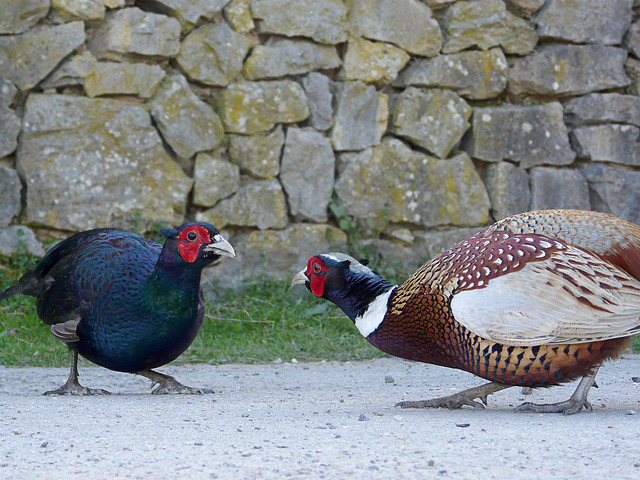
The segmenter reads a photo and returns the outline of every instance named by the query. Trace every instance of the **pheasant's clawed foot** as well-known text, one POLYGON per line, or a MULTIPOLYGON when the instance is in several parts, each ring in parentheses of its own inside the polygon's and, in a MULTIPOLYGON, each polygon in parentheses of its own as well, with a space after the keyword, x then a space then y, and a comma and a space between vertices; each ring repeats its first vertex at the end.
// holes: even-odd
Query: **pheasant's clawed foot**
POLYGON ((186 386, 182 384, 174 379, 171 379, 174 381, 165 382, 161 382, 151 393, 155 395, 166 394, 195 394, 193 395, 211 394, 215 393, 212 389, 202 388, 197 388, 186 386))
POLYGON ((197 388, 186 386, 177 381, 174 377, 156 372, 152 370, 146 370, 137 373, 150 379, 157 386, 151 393, 155 395, 166 394, 188 394, 199 395, 216 393, 212 390, 207 388, 197 388))
POLYGON ((505 385, 494 383, 489 383, 484 385, 465 390, 461 392, 440 398, 418 401, 409 401, 399 402, 395 407, 408 408, 447 408, 451 410, 460 408, 465 405, 470 406, 476 409, 484 409, 487 404, 487 397, 491 394, 509 387, 509 385, 505 385), (477 398, 481 402, 476 401, 477 398))
POLYGON ((76 351, 71 351, 71 363, 69 376, 66 383, 61 387, 55 390, 45 392, 42 394, 46 396, 55 395, 76 395, 80 396, 99 395, 110 395, 110 392, 102 389, 90 389, 79 384, 78 377, 77 362, 78 364, 78 355, 76 351))
POLYGON ((592 411, 593 407, 587 400, 575 399, 572 398, 568 400, 561 402, 549 404, 538 404, 527 402, 520 405, 514 410, 517 412, 521 412, 528 411, 538 413, 562 413, 565 415, 570 415, 578 413, 582 410, 583 406, 587 411, 592 411))
POLYGON ((562 413, 565 415, 570 415, 578 413, 584 408, 587 411, 593 411, 592 405, 588 402, 587 397, 589 390, 592 386, 597 386, 595 383, 595 377, 599 367, 597 367, 589 374, 583 377, 580 382, 574 393, 568 400, 561 402, 549 404, 538 404, 527 402, 520 405, 514 410, 517 412, 529 411, 539 413, 562 413))
POLYGON ((99 395, 110 395, 110 392, 102 389, 92 389, 85 387, 81 386, 77 381, 67 381, 63 386, 55 390, 45 392, 42 394, 46 396, 55 395, 76 395, 80 396, 99 395))
POLYGON ((405 409, 408 408, 447 408, 451 410, 458 409, 465 405, 471 406, 476 409, 484 409, 486 406, 481 403, 468 398, 463 393, 459 393, 444 397, 427 400, 415 401, 405 401, 397 403, 395 406, 405 409))

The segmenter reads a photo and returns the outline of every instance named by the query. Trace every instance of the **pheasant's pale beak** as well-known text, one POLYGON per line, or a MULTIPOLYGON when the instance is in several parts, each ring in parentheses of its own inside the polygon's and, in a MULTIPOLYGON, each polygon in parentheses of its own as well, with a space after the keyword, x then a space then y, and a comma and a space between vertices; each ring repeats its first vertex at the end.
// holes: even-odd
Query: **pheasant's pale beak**
POLYGON ((309 280, 307 276, 306 275, 306 268, 299 272, 293 277, 292 281, 292 285, 301 284, 306 284, 309 280))
POLYGON ((217 235, 213 237, 213 242, 205 246, 203 250, 205 252, 211 252, 218 255, 229 257, 235 257, 235 252, 231 244, 224 239, 221 235, 217 235))

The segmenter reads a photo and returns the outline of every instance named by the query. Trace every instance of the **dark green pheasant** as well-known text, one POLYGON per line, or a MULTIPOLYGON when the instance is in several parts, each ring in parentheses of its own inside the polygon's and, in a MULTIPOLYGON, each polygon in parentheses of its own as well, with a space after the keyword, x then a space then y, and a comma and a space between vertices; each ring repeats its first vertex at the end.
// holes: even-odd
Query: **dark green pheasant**
POLYGON ((213 393, 209 390, 186 387, 171 377, 151 370, 174 360, 190 346, 203 322, 204 307, 200 281, 202 269, 222 256, 235 257, 234 250, 213 225, 204 223, 188 223, 176 229, 168 229, 161 231, 166 238, 164 246, 128 231, 107 228, 90 230, 73 235, 50 249, 38 264, 22 276, 16 284, 0 294, 0 302, 20 293, 37 298, 37 314, 51 329, 53 335, 67 344, 72 354, 71 370, 67 383, 60 388, 45 394, 74 394, 84 395, 108 392, 84 388, 78 383, 77 360, 78 354, 110 370, 141 374, 159 385, 152 393, 213 393))

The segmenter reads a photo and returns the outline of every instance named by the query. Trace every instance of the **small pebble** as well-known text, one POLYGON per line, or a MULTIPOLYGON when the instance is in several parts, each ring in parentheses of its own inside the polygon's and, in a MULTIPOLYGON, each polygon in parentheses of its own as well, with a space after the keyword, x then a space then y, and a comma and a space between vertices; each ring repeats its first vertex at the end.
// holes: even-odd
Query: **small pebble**
POLYGON ((636 383, 640 383, 640 377, 631 377, 632 382, 636 383))
POLYGON ((40 447, 42 448, 46 448, 48 445, 48 441, 44 441, 41 445, 40 447))
POLYGON ((358 421, 367 421, 370 419, 364 414, 360 414, 360 417, 359 415, 358 421))
POLYGON ((291 361, 292 364, 297 364, 298 362, 299 361, 295 358, 292 358, 291 361))
POLYGON ((628 415, 633 415, 637 414, 637 411, 633 410, 627 410, 626 413, 628 415))
POLYGON ((385 383, 394 383, 394 378, 392 376, 388 375, 384 378, 385 383))
POLYGON ((468 423, 456 423, 456 426, 461 428, 465 428, 470 426, 470 424, 468 423))
POLYGON ((273 359, 272 364, 282 364, 283 362, 281 358, 278 358, 274 360, 273 359))

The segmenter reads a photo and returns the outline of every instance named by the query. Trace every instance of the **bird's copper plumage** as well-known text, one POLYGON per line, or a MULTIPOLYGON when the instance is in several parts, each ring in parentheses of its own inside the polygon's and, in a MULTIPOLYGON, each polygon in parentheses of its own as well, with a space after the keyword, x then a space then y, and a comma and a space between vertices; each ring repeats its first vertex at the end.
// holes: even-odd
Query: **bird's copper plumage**
MULTIPOLYGON (((629 344, 633 334, 640 332, 640 227, 608 214, 571 210, 549 210, 523 213, 502 220, 435 257, 416 271, 407 281, 390 292, 387 308, 367 338, 378 349, 395 356, 465 370, 498 384, 532 387, 550 386, 580 377, 592 377, 603 362, 620 354, 629 344)), ((364 312, 350 314, 356 323, 368 313, 364 312)), ((587 385, 577 410, 586 405, 587 385)), ((344 288, 325 285, 326 290, 344 288)))

